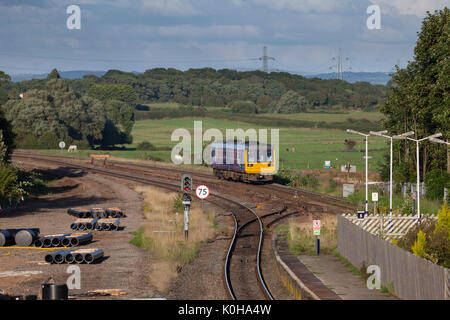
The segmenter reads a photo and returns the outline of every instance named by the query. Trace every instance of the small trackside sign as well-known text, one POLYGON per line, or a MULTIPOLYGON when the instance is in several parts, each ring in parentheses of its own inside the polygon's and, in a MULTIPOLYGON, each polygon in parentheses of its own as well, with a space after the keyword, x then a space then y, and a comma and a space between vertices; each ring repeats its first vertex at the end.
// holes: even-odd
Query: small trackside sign
POLYGON ((314 235, 319 236, 320 234, 321 225, 320 220, 314 220, 313 223, 313 227, 314 235))
POLYGON ((208 197, 210 192, 208 187, 205 185, 199 185, 196 189, 196 194, 197 198, 198 198, 202 200, 207 198, 208 197))

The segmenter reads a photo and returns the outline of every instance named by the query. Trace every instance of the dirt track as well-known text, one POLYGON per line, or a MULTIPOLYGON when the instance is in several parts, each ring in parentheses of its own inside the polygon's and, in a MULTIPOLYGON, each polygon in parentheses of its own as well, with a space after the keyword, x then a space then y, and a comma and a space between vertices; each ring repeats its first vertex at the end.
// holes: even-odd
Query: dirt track
MULTIPOLYGON (((229 243, 225 235, 220 235, 201 249, 199 257, 184 267, 168 293, 159 292, 149 284, 147 276, 152 259, 145 250, 139 249, 129 243, 133 236, 129 232, 137 230, 144 223, 142 197, 134 191, 134 183, 114 178, 109 178, 68 168, 62 168, 40 162, 26 162, 21 165, 24 169, 39 168, 45 175, 55 177, 51 184, 51 194, 27 201, 19 207, 0 217, 0 228, 36 227, 41 229, 41 235, 70 232, 69 225, 75 219, 67 214, 67 207, 119 207, 128 215, 120 224, 126 227, 121 231, 93 231, 95 242, 87 246, 102 248, 105 252, 105 258, 101 263, 93 265, 81 265, 81 290, 72 290, 68 293, 79 299, 93 299, 83 296, 87 291, 98 289, 121 289, 129 293, 122 298, 153 298, 164 297, 170 299, 227 299, 222 277, 223 260, 229 243)), ((44 252, 37 250, 23 250, 10 248, 0 250, 0 290, 4 290, 16 295, 39 294, 41 284, 51 276, 57 283, 65 283, 68 276, 66 272, 68 265, 50 265, 43 263, 44 252), (2 273, 8 271, 38 273, 36 274, 2 277, 2 273)), ((268 270, 268 280, 273 288, 275 298, 290 299, 271 270, 273 266, 269 250, 265 249, 263 257, 268 263, 263 269, 268 270)), ((218 219, 219 224, 232 226, 231 220, 225 217, 218 219)), ((208 213, 217 213, 223 211, 213 206, 207 206, 208 213)), ((104 299, 109 297, 98 297, 104 299)))
MULTIPOLYGON (((45 174, 58 177, 51 182, 51 194, 24 203, 0 217, 0 228, 11 228, 36 227, 41 229, 41 235, 71 232, 69 227, 74 218, 66 213, 68 207, 110 207, 115 206, 121 208, 128 216, 120 222, 126 229, 119 231, 93 231, 94 241, 86 247, 94 247, 104 249, 105 257, 100 263, 91 265, 79 265, 81 269, 81 290, 70 290, 69 294, 82 294, 90 290, 120 288, 127 292, 126 298, 135 298, 152 297, 154 293, 150 287, 146 285, 145 275, 148 258, 147 252, 128 243, 133 236, 129 232, 136 231, 143 222, 142 207, 142 198, 126 182, 91 174, 86 174, 67 169, 57 170, 55 166, 46 166, 39 164, 45 174)), ((19 249, 10 247, 0 249, 0 289, 19 295, 40 293, 40 285, 51 276, 58 283, 65 283, 69 275, 66 271, 68 265, 50 265, 43 263, 44 253, 39 250, 19 249), (17 276, 1 277, 2 272, 8 272, 35 271, 40 273, 28 276, 17 276)), ((24 164, 23 168, 30 168, 24 164)))

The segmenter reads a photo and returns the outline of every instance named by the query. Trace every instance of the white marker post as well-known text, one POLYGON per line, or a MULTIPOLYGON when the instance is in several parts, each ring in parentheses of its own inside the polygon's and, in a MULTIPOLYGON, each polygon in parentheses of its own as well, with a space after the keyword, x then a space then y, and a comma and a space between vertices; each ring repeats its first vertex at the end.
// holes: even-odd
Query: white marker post
POLYGON ((313 220, 313 232, 316 237, 316 254, 319 255, 320 253, 320 238, 319 240, 321 225, 320 220, 313 220))

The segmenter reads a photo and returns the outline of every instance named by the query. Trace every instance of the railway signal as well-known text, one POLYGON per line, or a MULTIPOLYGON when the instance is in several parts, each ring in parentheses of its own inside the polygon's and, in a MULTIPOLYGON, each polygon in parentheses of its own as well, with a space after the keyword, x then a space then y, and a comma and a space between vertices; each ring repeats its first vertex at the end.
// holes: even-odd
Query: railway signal
POLYGON ((192 180, 192 176, 189 174, 183 174, 181 178, 181 188, 183 192, 182 201, 182 203, 184 207, 184 229, 186 241, 188 239, 189 221, 189 212, 192 199, 190 195, 189 195, 192 191, 193 185, 192 180))
POLYGON ((181 180, 181 188, 184 193, 188 193, 188 194, 192 193, 193 185, 192 180, 192 176, 189 174, 183 174, 181 180))

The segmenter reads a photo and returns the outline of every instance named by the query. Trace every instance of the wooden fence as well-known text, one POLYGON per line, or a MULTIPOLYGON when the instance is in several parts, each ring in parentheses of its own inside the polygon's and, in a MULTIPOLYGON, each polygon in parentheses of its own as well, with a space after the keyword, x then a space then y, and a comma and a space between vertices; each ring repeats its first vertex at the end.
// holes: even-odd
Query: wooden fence
POLYGON ((341 255, 351 262, 355 266, 359 268, 365 266, 376 265, 380 267, 381 275, 381 284, 387 286, 391 283, 395 293, 400 298, 414 300, 439 300, 450 299, 450 277, 449 269, 437 265, 427 260, 418 257, 407 251, 402 249, 363 229, 343 216, 338 216, 338 249, 341 255))

